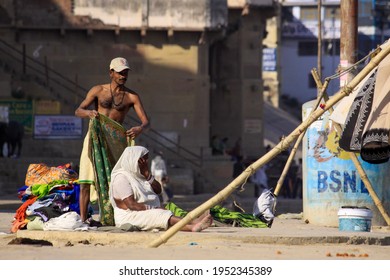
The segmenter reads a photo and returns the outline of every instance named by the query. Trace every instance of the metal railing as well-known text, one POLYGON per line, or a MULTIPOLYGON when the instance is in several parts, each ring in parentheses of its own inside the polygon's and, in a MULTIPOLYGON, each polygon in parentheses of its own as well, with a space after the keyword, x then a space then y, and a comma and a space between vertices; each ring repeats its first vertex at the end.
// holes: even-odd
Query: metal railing
MULTIPOLYGON (((17 49, 15 46, 1 39, 0 40, 0 51, 1 55, 4 59, 2 62, 3 66, 14 74, 18 74, 25 79, 28 78, 45 87, 59 99, 67 105, 71 105, 75 103, 75 98, 84 99, 85 95, 88 90, 81 86, 77 82, 77 74, 74 81, 53 69, 49 67, 45 56, 43 63, 27 55, 25 44, 22 45, 22 50, 17 49), (18 71, 17 67, 20 67, 18 71)), ((198 168, 202 167, 203 161, 203 152, 201 147, 199 155, 184 147, 152 128, 150 128, 147 132, 142 134, 142 137, 163 149, 184 160, 193 166, 198 168)), ((131 116, 127 115, 125 121, 130 121, 140 124, 139 120, 131 116)))

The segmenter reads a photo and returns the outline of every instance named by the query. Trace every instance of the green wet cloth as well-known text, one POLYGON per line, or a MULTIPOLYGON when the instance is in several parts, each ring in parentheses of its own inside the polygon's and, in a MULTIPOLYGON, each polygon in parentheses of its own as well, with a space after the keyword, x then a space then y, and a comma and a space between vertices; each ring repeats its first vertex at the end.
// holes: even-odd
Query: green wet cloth
MULTIPOLYGON (((214 219, 220 222, 228 224, 231 224, 236 221, 236 225, 240 227, 266 228, 268 228, 267 224, 263 222, 259 219, 251 214, 232 211, 228 209, 218 205, 216 205, 210 209, 210 213, 214 219)), ((186 216, 188 212, 180 208, 170 201, 165 208, 173 212, 174 215, 182 218, 186 216)))
POLYGON ((49 194, 49 193, 53 186, 60 185, 68 185, 69 181, 67 180, 54 180, 47 184, 35 184, 31 186, 31 191, 33 195, 38 197, 39 198, 43 197, 49 194))
POLYGON ((174 215, 175 216, 183 218, 184 217, 188 214, 188 212, 180 208, 175 204, 172 202, 168 202, 165 207, 166 209, 171 211, 174 215))
POLYGON ((92 142, 92 155, 96 181, 95 185, 98 197, 98 201, 100 213, 100 222, 106 226, 114 226, 114 212, 109 200, 109 196, 108 191, 111 178, 111 172, 118 159, 119 159, 122 153, 128 145, 126 135, 126 130, 117 122, 103 115, 99 114, 99 116, 91 120, 89 128, 92 142))

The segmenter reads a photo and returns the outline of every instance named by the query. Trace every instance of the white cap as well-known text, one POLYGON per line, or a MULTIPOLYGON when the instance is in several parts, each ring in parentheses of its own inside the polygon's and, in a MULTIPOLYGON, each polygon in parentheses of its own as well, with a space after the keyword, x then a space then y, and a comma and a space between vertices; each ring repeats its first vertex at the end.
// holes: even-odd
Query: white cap
POLYGON ((119 57, 117 57, 112 60, 110 64, 110 70, 112 69, 117 72, 120 72, 126 69, 130 69, 128 62, 125 58, 119 57))

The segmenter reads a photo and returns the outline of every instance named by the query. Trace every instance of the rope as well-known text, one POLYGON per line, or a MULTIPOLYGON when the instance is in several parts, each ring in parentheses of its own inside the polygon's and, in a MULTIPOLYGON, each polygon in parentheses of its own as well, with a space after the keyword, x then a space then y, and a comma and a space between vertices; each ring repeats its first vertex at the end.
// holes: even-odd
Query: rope
POLYGON ((362 64, 360 63, 366 62, 369 58, 372 59, 380 50, 380 48, 378 48, 374 50, 357 62, 349 67, 341 71, 326 78, 325 80, 332 80, 338 78, 344 74, 348 73, 355 69, 356 69, 357 65, 362 64))

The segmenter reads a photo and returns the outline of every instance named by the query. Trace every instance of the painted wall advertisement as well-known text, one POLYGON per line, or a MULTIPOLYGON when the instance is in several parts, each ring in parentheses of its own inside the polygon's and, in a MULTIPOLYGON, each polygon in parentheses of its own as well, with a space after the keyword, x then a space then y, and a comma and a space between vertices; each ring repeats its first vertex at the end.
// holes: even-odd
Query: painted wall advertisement
POLYGON ((9 122, 11 120, 16 121, 22 124, 23 124, 25 131, 26 134, 30 134, 32 131, 32 126, 33 106, 33 102, 30 100, 18 100, 6 99, 4 100, 0 100, 0 106, 9 108, 8 109, 8 118, 9 122))
POLYGON ((276 71, 276 48, 264 48, 263 51, 263 71, 276 71))
POLYGON ((82 137, 82 119, 74 116, 66 115, 35 115, 34 120, 34 139, 79 139, 82 137))
MULTIPOLYGON (((325 112, 322 119, 316 121, 307 129, 303 143, 303 151, 305 156, 303 158, 303 191, 304 195, 303 200, 304 218, 309 219, 311 223, 332 226, 338 226, 338 211, 342 206, 357 207, 366 207, 372 210, 374 214, 373 224, 379 225, 381 217, 359 173, 348 152, 345 151, 339 147, 339 137, 333 123, 329 118, 329 112, 325 112)), ((388 210, 390 206, 387 202, 390 196, 390 189, 388 186, 390 170, 390 166, 389 162, 380 164, 371 164, 362 160, 357 153, 360 164, 371 183, 378 197, 382 202, 384 207, 388 210)), ((312 110, 314 102, 310 101, 303 105, 303 119, 307 118, 312 110)))

